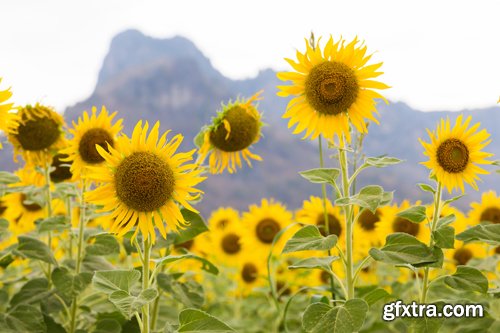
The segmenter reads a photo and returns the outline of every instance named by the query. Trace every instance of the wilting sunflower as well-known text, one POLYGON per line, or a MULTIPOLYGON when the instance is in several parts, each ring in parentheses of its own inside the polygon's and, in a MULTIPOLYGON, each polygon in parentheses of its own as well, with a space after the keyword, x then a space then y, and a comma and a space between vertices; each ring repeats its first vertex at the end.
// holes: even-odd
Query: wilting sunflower
POLYGON ((28 164, 38 166, 45 166, 51 162, 52 154, 58 151, 66 146, 63 130, 64 121, 61 115, 54 111, 54 109, 37 103, 35 106, 28 105, 19 109, 16 118, 9 119, 8 128, 7 132, 9 141, 11 142, 14 148, 15 157, 20 154, 28 164))
POLYGON ((233 208, 227 207, 221 207, 216 210, 212 212, 208 220, 208 224, 211 230, 215 230, 218 229, 222 230, 231 225, 239 223, 240 219, 239 212, 233 208))
POLYGON ((261 115, 257 108, 253 103, 261 99, 260 92, 247 99, 239 99, 222 106, 222 110, 218 112, 217 117, 213 118, 212 124, 202 129, 198 137, 203 141, 196 144, 200 147, 200 157, 202 161, 210 154, 209 160, 210 172, 214 174, 221 173, 227 169, 230 174, 242 167, 241 156, 251 167, 251 159, 261 161, 261 157, 250 152, 250 146, 255 143, 260 139, 262 126, 261 115))
MULTIPOLYGON (((292 213, 288 211, 284 205, 271 199, 262 199, 260 205, 251 205, 248 212, 244 212, 241 223, 242 226, 246 231, 242 238, 242 243, 245 248, 255 251, 261 249, 269 250, 276 235, 284 228, 292 223, 292 213)), ((281 252, 281 248, 284 244, 287 236, 283 235, 275 246, 276 251, 281 252)))
POLYGON ((500 224, 500 197, 497 196, 495 191, 490 191, 482 194, 481 201, 480 203, 475 202, 471 203, 471 209, 469 213, 468 224, 472 226, 477 225, 481 223, 489 223, 500 224))
POLYGON ((73 122, 73 128, 68 131, 74 136, 69 142, 69 147, 65 149, 61 152, 68 155, 67 161, 71 163, 71 171, 73 175, 78 177, 86 172, 86 167, 91 166, 97 166, 105 161, 96 148, 96 144, 108 152, 108 146, 116 149, 116 138, 122 127, 122 119, 117 120, 113 125, 113 120, 117 112, 109 114, 103 105, 98 115, 96 107, 92 107, 92 112, 90 116, 87 111, 84 111, 83 116, 79 118, 77 123, 73 122))
MULTIPOLYGON (((422 242, 427 243, 429 240, 430 234, 425 221, 418 223, 414 223, 402 217, 397 216, 398 213, 410 208, 410 203, 406 200, 399 205, 395 204, 391 206, 387 206, 383 216, 376 227, 378 231, 384 240, 390 234, 397 232, 401 232, 409 234, 417 238, 422 242)), ((416 205, 421 204, 418 201, 416 205)))
POLYGON ((277 86, 280 90, 278 95, 283 97, 294 96, 288 104, 287 109, 283 117, 290 118, 288 127, 298 124, 293 134, 297 134, 306 130, 305 138, 310 136, 312 140, 317 138, 320 134, 329 139, 340 138, 344 135, 350 142, 349 121, 361 133, 368 132, 365 120, 369 119, 376 123, 379 123, 372 113, 377 113, 375 98, 386 99, 373 89, 385 89, 390 87, 373 79, 384 73, 378 71, 382 63, 367 65, 371 55, 366 55, 367 47, 356 38, 348 44, 343 38, 335 42, 331 36, 322 51, 319 44, 320 40, 312 47, 306 39, 306 49, 304 53, 296 52, 297 62, 290 59, 285 59, 295 71, 278 73, 278 78, 284 81, 292 81, 292 85, 286 86, 277 86))
POLYGON ((493 154, 482 151, 490 142, 488 133, 485 129, 478 131, 480 123, 474 125, 469 127, 472 118, 470 116, 463 122, 463 115, 459 115, 456 120, 454 128, 450 128, 450 123, 449 119, 442 119, 435 132, 427 131, 431 140, 430 144, 420 139, 419 140, 425 149, 424 155, 428 156, 430 160, 420 163, 431 169, 431 175, 436 177, 450 193, 456 188, 460 188, 464 193, 464 181, 476 190, 478 190, 476 182, 479 179, 478 174, 489 174, 486 170, 478 166, 478 164, 492 164, 487 158, 493 156, 493 154))
POLYGON ((143 126, 140 120, 135 127, 131 139, 124 135, 118 139, 119 151, 108 145, 109 152, 97 145, 98 152, 106 161, 99 167, 89 167, 89 178, 103 183, 96 189, 86 193, 86 197, 90 202, 104 206, 101 211, 111 211, 110 218, 114 219, 111 231, 121 236, 131 230, 134 226, 138 226, 133 236, 140 230, 146 240, 149 236, 155 242, 155 225, 165 239, 167 228, 175 229, 184 227, 187 223, 183 217, 177 203, 192 211, 197 212, 187 201, 195 200, 202 191, 193 187, 206 179, 200 176, 202 169, 197 169, 195 164, 184 164, 191 160, 195 150, 183 153, 175 153, 184 138, 180 134, 167 141, 167 131, 159 139, 159 121, 154 125, 148 137, 148 122, 143 126), (165 228, 164 220, 168 224, 165 228))
MULTIPOLYGON (((7 129, 7 119, 9 116, 9 112, 11 109, 13 104, 11 103, 6 103, 7 100, 12 96, 12 92, 8 89, 6 90, 0 90, 0 131, 6 131, 7 129)), ((0 149, 2 149, 2 145, 0 141, 0 149)), ((0 84, 2 79, 3 78, 0 78, 0 84)))

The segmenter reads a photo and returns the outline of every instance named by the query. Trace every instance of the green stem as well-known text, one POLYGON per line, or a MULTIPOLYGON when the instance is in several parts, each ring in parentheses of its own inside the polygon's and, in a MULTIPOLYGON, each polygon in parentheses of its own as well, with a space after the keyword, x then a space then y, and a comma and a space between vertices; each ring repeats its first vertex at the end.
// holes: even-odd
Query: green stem
MULTIPOLYGON (((149 238, 146 240, 143 234, 143 247, 144 247, 142 267, 142 287, 143 291, 149 289, 150 281, 149 276, 150 274, 149 267, 151 248, 151 242, 149 238)), ((148 302, 147 304, 143 306, 142 311, 142 333, 150 333, 150 306, 148 302)))
MULTIPOLYGON (((440 216, 441 205, 442 197, 442 186, 441 182, 437 182, 437 190, 435 194, 434 202, 434 206, 433 217, 431 227, 431 235, 429 245, 431 248, 434 244, 434 241, 432 237, 432 233, 433 233, 435 229, 440 216)), ((423 304, 427 301, 427 295, 429 284, 429 279, 430 267, 426 267, 424 270, 424 275, 423 279, 421 295, 420 299, 420 303, 423 304)))
MULTIPOLYGON (((52 197, 51 190, 50 167, 51 165, 47 162, 45 165, 44 173, 46 186, 45 196, 47 207, 47 218, 53 217, 52 216, 52 197)), ((48 247, 52 250, 52 234, 49 230, 48 235, 48 239, 47 243, 48 247)), ((52 269, 50 263, 48 263, 48 281, 49 287, 51 284, 51 273, 52 269)))
MULTIPOLYGON (((348 206, 344 206, 344 213, 346 220, 346 251, 345 255, 346 267, 346 276, 347 292, 346 299, 348 300, 354 298, 353 263, 353 226, 352 219, 351 208, 348 204, 348 206)), ((341 169, 343 190, 343 196, 346 198, 350 196, 349 175, 348 162, 345 149, 339 147, 339 160, 341 169)))
MULTIPOLYGON (((327 207, 327 199, 326 184, 324 183, 323 182, 322 187, 323 207, 324 217, 325 225, 324 223, 325 231, 326 235, 330 235, 328 216, 327 207)), ((322 145, 322 137, 321 134, 318 138, 319 152, 319 156, 320 168, 324 168, 323 150, 322 145)), ((335 300, 336 296, 335 295, 335 289, 334 280, 333 276, 330 276, 330 289, 332 297, 332 300, 335 300)), ((327 252, 329 257, 330 255, 331 257, 331 251, 330 248, 327 252)))

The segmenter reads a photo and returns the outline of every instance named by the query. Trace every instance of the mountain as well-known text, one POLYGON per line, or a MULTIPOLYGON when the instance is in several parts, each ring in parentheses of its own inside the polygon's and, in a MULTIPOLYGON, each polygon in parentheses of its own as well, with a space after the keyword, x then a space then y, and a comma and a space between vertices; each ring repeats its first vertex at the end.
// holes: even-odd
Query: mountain
MULTIPOLYGON (((291 133, 281 116, 286 108, 287 100, 276 96, 276 86, 280 84, 274 71, 270 69, 261 70, 256 77, 243 80, 232 80, 222 75, 192 42, 185 38, 156 39, 146 36, 135 30, 128 30, 116 36, 111 43, 109 51, 104 60, 94 92, 87 99, 65 110, 66 121, 76 120, 83 110, 90 110, 93 105, 99 106, 104 105, 110 110, 117 110, 124 121, 125 132, 130 133, 137 120, 161 121, 162 130, 172 129, 174 133, 184 133, 185 140, 181 148, 185 150, 194 148, 192 140, 202 126, 210 121, 221 104, 240 95, 248 97, 263 88, 264 94, 259 108, 264 114, 264 120, 268 125, 263 130, 263 136, 252 150, 263 157, 263 162, 255 162, 252 169, 247 167, 237 173, 211 176, 201 185, 206 194, 199 206, 205 214, 219 206, 233 206, 242 210, 264 197, 273 197, 284 202, 291 208, 296 209, 312 194, 319 195, 321 189, 301 178, 296 172, 318 167, 317 143, 313 141, 304 141, 291 133)), ((387 105, 379 103, 380 125, 371 124, 363 150, 368 157, 386 154, 406 160, 403 164, 385 169, 368 170, 362 174, 360 185, 371 183, 382 185, 386 190, 395 190, 395 197, 398 202, 405 198, 429 202, 429 198, 417 191, 415 183, 427 181, 428 170, 418 163, 425 160, 418 138, 426 138, 425 128, 433 128, 441 117, 455 118, 458 113, 444 112, 422 112, 414 110, 404 103, 398 102, 387 105)), ((500 155, 500 113, 497 107, 477 110, 463 110, 464 115, 474 115, 474 121, 480 121, 492 134, 493 143, 488 150, 500 155)), ((485 177, 481 189, 500 189, 500 175, 494 174, 485 177)), ((9 150, 5 149, 0 157, 0 163, 11 169, 9 150)), ((470 200, 479 198, 471 189, 470 194, 460 202, 465 206, 470 200)), ((328 166, 335 166, 332 161, 326 161, 328 166)), ((328 155, 336 153, 329 150, 328 155)))

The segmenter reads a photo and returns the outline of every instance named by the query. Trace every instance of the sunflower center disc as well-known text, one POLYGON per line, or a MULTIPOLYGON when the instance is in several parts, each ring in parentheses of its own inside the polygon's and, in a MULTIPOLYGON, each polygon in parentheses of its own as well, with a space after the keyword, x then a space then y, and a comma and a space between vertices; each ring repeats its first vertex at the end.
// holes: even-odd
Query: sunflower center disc
POLYGON ((319 228, 320 232, 323 236, 326 236, 334 234, 335 235, 340 236, 342 232, 342 228, 340 222, 334 215, 330 214, 327 215, 328 218, 329 234, 326 233, 325 221, 325 217, 323 213, 322 213, 318 216, 316 224, 319 228))
POLYGON ((241 248, 241 247, 239 243, 240 238, 238 235, 230 233, 223 237, 221 244, 223 251, 228 254, 235 254, 239 252, 241 248))
POLYGON ((322 270, 320 274, 320 280, 325 284, 330 283, 330 274, 325 271, 322 270))
POLYGON ((242 107, 238 106, 235 106, 228 110, 224 118, 230 125, 230 133, 228 138, 226 138, 228 132, 222 123, 214 130, 210 132, 210 142, 217 148, 226 152, 234 152, 243 150, 250 146, 256 139, 259 133, 259 121, 242 107))
POLYGON ((305 95, 308 102, 315 110, 322 114, 329 115, 337 115, 343 112, 347 112, 349 108, 355 102, 358 95, 359 87, 355 73, 350 67, 343 63, 332 61, 326 61, 312 68, 305 81, 305 95))
POLYGON ((68 165, 70 162, 61 161, 69 156, 65 154, 58 154, 53 157, 52 167, 56 168, 50 173, 50 177, 51 179, 54 183, 58 183, 69 179, 72 178, 72 174, 68 165))
POLYGON ((272 219, 268 218, 264 219, 258 223, 256 228, 256 232, 258 239, 264 243, 268 244, 272 243, 273 240, 275 236, 281 229, 279 223, 272 219))
POLYGON ((376 210, 375 214, 370 211, 365 209, 361 214, 359 218, 358 219, 358 223, 359 221, 361 227, 366 231, 371 231, 375 229, 376 223, 380 221, 380 216, 379 218, 380 213, 379 210, 376 210))
POLYGON ((173 172, 166 162, 156 155, 149 152, 135 152, 123 160, 116 169, 115 178, 116 193, 118 198, 130 208, 142 212, 151 212, 156 210, 163 206, 171 198, 174 191, 175 180, 173 172))
POLYGON ((18 130, 17 139, 24 150, 29 151, 40 151, 48 148, 58 140, 61 134, 58 124, 53 119, 47 118, 35 118, 24 123, 19 125, 18 130))
POLYGON ((107 131, 101 128, 93 128, 85 132, 80 141, 78 149, 79 149, 79 154, 84 162, 91 164, 97 164, 103 162, 104 158, 100 155, 96 148, 96 144, 108 151, 107 142, 113 148, 114 142, 112 135, 107 131))
POLYGON ((480 219, 481 222, 485 221, 490 222, 495 224, 499 224, 500 222, 500 209, 499 209, 495 207, 489 207, 482 212, 480 219))
POLYGON ((182 243, 177 244, 174 246, 176 249, 183 248, 187 250, 189 250, 193 247, 194 241, 193 239, 182 243))
POLYGON ((393 231, 396 232, 403 232, 409 234, 416 237, 419 231, 419 225, 415 223, 413 223, 406 219, 401 217, 398 217, 394 220, 393 225, 393 231))
POLYGON ((246 263, 243 267, 241 274, 243 280, 248 283, 251 283, 257 279, 257 276, 258 272, 257 268, 254 264, 250 263, 246 263))
POLYGON ((463 248, 461 248, 456 250, 453 256, 454 259, 457 263, 457 265, 466 265, 469 260, 472 259, 473 255, 471 251, 469 249, 463 248))
POLYGON ((40 211, 42 208, 41 206, 35 203, 26 203, 26 202, 28 199, 26 195, 27 194, 22 193, 21 196, 21 202, 23 206, 27 211, 34 212, 40 211))
POLYGON ((7 206, 5 206, 3 201, 0 200, 0 216, 2 216, 2 215, 5 211, 7 208, 7 206))
POLYGON ((497 246, 495 249, 495 253, 498 254, 500 254, 500 246, 497 246))
POLYGON ((459 173, 465 170, 468 164, 469 160, 469 151, 465 144, 461 141, 454 138, 445 140, 443 143, 441 143, 437 150, 437 160, 439 164, 446 172, 453 173, 459 173))

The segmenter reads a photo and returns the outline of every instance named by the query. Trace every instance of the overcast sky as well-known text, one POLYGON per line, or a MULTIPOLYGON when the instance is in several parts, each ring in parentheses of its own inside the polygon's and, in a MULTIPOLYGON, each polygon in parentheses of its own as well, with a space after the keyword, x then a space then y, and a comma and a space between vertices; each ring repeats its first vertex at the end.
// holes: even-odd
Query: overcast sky
POLYGON ((330 35, 351 38, 357 35, 365 41, 375 60, 384 61, 382 80, 393 87, 387 94, 392 100, 403 101, 420 110, 456 110, 494 105, 500 95, 500 1, 422 1, 376 1, 292 0, 212 1, 100 0, 73 1, 61 0, 1 0, 0 37, 0 77, 4 78, 0 87, 12 86, 17 104, 31 103, 39 101, 53 105, 62 110, 66 106, 86 98, 93 91, 101 64, 113 36, 127 28, 135 28, 151 36, 165 39, 179 34, 191 39, 224 75, 238 79, 255 76, 262 68, 289 69, 282 57, 293 57, 296 48, 303 50, 303 40, 312 30, 318 35, 330 35))

